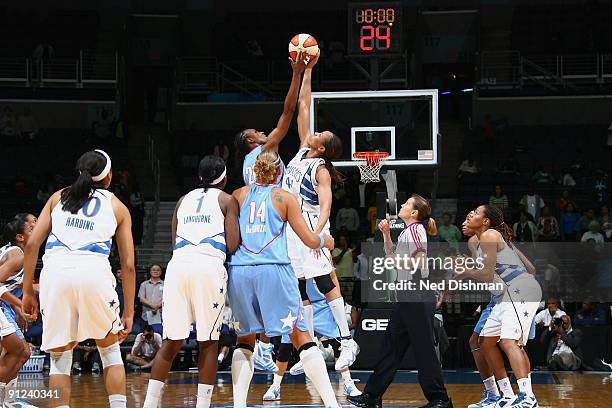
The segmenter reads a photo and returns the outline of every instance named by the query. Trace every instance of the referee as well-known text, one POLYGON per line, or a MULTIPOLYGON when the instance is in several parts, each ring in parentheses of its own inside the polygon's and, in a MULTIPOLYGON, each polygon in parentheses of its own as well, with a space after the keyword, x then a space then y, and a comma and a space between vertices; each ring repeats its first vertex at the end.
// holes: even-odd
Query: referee
MULTIPOLYGON (((452 402, 445 389, 439 360, 435 350, 433 321, 435 308, 435 298, 433 292, 412 296, 404 294, 394 306, 389 322, 382 347, 382 355, 367 383, 362 395, 347 398, 350 403, 358 407, 381 407, 383 395, 391 383, 408 348, 412 343, 418 371, 419 383, 428 402, 423 408, 453 408, 452 402)), ((427 200, 418 195, 412 195, 401 207, 398 215, 407 226, 398 238, 398 248, 394 249, 388 220, 380 221, 379 228, 383 234, 386 256, 407 254, 415 260, 420 259, 426 268, 427 233, 436 234, 435 221, 429 217, 431 209, 427 200), (427 232, 424 226, 427 222, 427 232)), ((416 272, 413 279, 425 274, 416 272)))

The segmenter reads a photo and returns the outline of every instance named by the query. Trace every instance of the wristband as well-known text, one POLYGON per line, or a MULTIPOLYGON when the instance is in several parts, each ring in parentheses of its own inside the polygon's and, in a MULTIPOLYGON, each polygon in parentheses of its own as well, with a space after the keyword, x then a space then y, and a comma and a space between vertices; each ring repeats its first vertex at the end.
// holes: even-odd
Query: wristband
POLYGON ((325 239, 325 235, 323 234, 322 233, 319 237, 320 240, 319 245, 317 248, 318 249, 320 249, 324 247, 325 239))

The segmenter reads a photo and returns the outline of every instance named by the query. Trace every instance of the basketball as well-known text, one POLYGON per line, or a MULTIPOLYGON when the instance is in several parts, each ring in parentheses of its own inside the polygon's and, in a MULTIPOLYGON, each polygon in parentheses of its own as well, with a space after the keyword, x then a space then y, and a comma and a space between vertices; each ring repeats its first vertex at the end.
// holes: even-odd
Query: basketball
POLYGON ((288 48, 289 56, 293 62, 297 61, 301 53, 304 52, 311 56, 315 56, 319 51, 318 43, 314 37, 308 34, 303 33, 294 36, 289 43, 288 48))

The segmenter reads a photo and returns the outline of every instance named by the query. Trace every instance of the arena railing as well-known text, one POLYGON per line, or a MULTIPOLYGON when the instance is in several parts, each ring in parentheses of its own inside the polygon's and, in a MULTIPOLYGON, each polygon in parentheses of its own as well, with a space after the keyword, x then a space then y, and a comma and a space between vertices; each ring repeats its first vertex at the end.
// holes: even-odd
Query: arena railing
POLYGON ((16 57, 0 57, 0 82, 7 82, 22 83, 26 86, 29 86, 30 74, 30 62, 28 58, 16 57))
POLYGON ((118 55, 116 51, 114 54, 98 54, 91 50, 81 50, 79 56, 80 82, 84 84, 88 83, 97 84, 117 84, 119 75, 118 68, 119 70, 118 55))
POLYGON ((602 78, 605 82, 606 79, 612 79, 612 54, 602 54, 600 58, 600 70, 602 78))

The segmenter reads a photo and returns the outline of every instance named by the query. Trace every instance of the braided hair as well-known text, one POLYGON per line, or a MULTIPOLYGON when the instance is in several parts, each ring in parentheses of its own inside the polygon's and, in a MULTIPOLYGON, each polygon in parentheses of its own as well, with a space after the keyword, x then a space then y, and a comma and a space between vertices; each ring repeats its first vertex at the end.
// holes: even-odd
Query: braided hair
POLYGON ((487 204, 482 206, 484 210, 484 216, 490 220, 490 227, 498 231, 502 236, 505 242, 511 242, 513 236, 512 229, 505 223, 504 218, 503 212, 498 207, 487 204))

